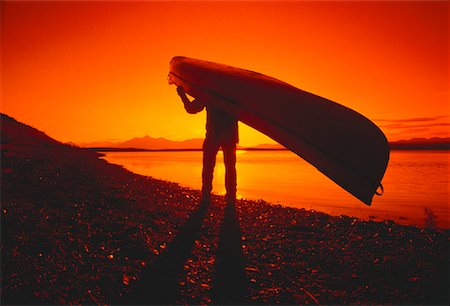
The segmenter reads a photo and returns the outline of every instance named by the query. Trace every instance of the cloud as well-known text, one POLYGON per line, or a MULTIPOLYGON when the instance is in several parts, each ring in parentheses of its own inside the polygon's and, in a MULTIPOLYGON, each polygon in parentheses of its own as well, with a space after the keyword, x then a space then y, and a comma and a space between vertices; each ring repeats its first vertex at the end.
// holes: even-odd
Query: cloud
POLYGON ((378 125, 382 128, 393 129, 415 128, 425 128, 443 126, 450 126, 450 123, 440 123, 420 124, 413 124, 397 123, 394 123, 390 124, 378 125))
POLYGON ((450 126, 450 123, 448 119, 450 116, 435 116, 433 117, 421 117, 415 118, 393 119, 374 119, 378 124, 380 128, 391 129, 413 129, 424 128, 429 129, 435 127, 445 127, 450 126))
POLYGON ((421 117, 417 118, 397 119, 375 119, 373 120, 377 122, 392 123, 405 123, 424 122, 437 121, 443 119, 443 118, 447 118, 450 116, 436 116, 434 117, 421 117))
POLYGON ((426 117, 421 117, 397 119, 376 119, 374 120, 377 124, 386 134, 391 141, 395 138, 414 138, 421 137, 426 138, 444 135, 449 136, 450 116, 446 115, 440 115, 442 116, 426 117))

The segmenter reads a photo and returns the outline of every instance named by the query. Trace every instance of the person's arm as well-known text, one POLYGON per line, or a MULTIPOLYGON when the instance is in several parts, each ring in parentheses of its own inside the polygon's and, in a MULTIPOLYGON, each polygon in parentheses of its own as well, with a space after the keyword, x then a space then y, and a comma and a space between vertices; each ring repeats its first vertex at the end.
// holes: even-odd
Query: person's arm
POLYGON ((200 100, 196 99, 195 99, 191 102, 187 96, 186 95, 183 88, 180 86, 177 87, 177 92, 181 99, 187 112, 191 114, 194 114, 199 112, 203 110, 205 106, 200 100))

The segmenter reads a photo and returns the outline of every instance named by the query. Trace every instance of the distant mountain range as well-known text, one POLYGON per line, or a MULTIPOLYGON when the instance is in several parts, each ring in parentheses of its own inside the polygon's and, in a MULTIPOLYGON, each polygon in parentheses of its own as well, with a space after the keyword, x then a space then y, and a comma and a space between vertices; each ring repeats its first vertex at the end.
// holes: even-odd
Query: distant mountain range
MULTIPOLYGON (((202 148, 203 140, 202 138, 198 138, 181 141, 175 141, 160 137, 159 138, 155 138, 148 136, 138 137, 122 142, 97 142, 78 144, 82 147, 89 148, 102 148, 111 151, 119 151, 129 149, 154 150, 199 150, 202 148)), ((433 138, 416 138, 391 142, 389 147, 393 150, 450 150, 450 137, 444 138, 435 137, 433 138)), ((272 150, 282 150, 286 148, 279 144, 261 144, 250 148, 246 147, 238 146, 238 148, 243 149, 263 150, 267 149, 272 150)))
POLYGON ((143 137, 137 137, 121 142, 101 142, 83 143, 79 144, 80 147, 91 148, 130 149, 128 148, 151 150, 175 150, 198 149, 202 149, 203 139, 200 138, 190 139, 182 141, 175 141, 160 137, 156 138, 148 136, 143 137))
MULTIPOLYGON (((119 151, 132 149, 143 150, 201 150, 204 139, 198 138, 181 141, 175 141, 163 138, 155 138, 148 136, 143 137, 138 137, 122 142, 95 142, 78 144, 79 147, 86 148, 93 148, 94 150, 113 151, 119 151)), ((23 124, 4 114, 1 114, 1 145, 12 144, 16 144, 28 146, 65 146, 60 142, 53 139, 42 132, 25 124, 23 124)), ((391 142, 390 146, 392 150, 450 150, 450 137, 443 138, 437 137, 432 138, 416 138, 391 142)), ((286 149, 279 144, 261 144, 250 148, 238 147, 242 149, 259 150, 267 149, 274 150, 286 149)), ((72 142, 68 144, 74 145, 72 142)))
POLYGON ((407 140, 403 140, 392 142, 390 144, 390 148, 394 150, 450 150, 450 137, 443 138, 437 137, 432 138, 415 138, 407 140))
MULTIPOLYGON (((180 141, 174 141, 161 137, 157 138, 151 137, 147 135, 147 136, 133 138, 129 140, 121 142, 114 142, 108 141, 102 142, 80 143, 79 146, 84 148, 105 149, 108 151, 118 151, 130 149, 153 150, 201 150, 204 139, 202 138, 197 138, 180 141)), ((276 144, 261 144, 248 149, 259 150, 267 149, 272 150, 281 150, 285 149, 282 145, 276 144)), ((238 146, 239 150, 245 147, 238 146)))

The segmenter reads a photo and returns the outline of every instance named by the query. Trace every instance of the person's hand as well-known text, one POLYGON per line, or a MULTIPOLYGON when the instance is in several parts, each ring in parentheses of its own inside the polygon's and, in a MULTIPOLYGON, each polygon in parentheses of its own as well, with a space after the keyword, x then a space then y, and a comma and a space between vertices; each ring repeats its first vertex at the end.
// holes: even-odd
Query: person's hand
POLYGON ((180 97, 185 96, 185 92, 183 88, 180 86, 177 87, 177 92, 180 97))

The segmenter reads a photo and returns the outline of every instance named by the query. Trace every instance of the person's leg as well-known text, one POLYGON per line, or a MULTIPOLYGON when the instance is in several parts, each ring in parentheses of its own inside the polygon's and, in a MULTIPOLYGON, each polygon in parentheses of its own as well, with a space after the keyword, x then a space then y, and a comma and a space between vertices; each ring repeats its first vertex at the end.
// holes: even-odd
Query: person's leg
POLYGON ((237 183, 236 162, 236 145, 233 141, 222 146, 224 156, 225 172, 226 201, 234 201, 236 200, 237 183))
POLYGON ((205 139, 203 146, 203 158, 202 181, 202 199, 208 201, 210 200, 210 196, 212 189, 213 174, 216 161, 216 156, 219 149, 219 145, 214 141, 210 139, 205 139))

